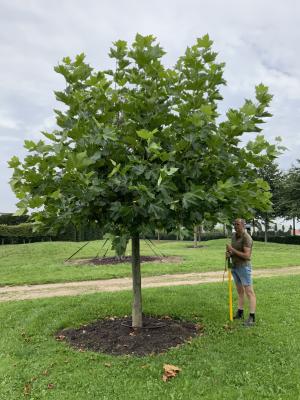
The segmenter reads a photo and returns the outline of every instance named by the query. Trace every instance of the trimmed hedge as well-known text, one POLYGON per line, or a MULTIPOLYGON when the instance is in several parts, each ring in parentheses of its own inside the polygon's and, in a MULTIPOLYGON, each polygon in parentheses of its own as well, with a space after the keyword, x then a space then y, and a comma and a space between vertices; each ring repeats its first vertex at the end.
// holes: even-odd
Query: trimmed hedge
MULTIPOLYGON (((228 236, 224 236, 224 234, 219 232, 208 232, 201 234, 201 241, 206 241, 210 240, 226 238, 228 236)), ((161 239, 159 240, 177 240, 177 236, 174 234, 160 234, 159 238, 161 239)), ((193 241, 194 239, 195 238, 191 235, 184 238, 182 241, 193 241)), ((153 236, 155 235, 147 237, 148 238, 152 240, 157 240, 157 235, 153 236)))
POLYGON ((103 233, 100 227, 95 223, 82 224, 81 226, 76 226, 72 224, 69 224, 63 227, 55 234, 40 232, 34 232, 33 229, 34 223, 22 223, 17 225, 0 225, 0 244, 15 244, 31 242, 50 241, 83 241, 98 240, 103 237, 103 233))
POLYGON ((8 214, 0 214, 0 225, 17 225, 28 222, 29 218, 29 216, 25 215, 20 216, 16 216, 11 213, 6 213, 8 214))
MULTIPOLYGON (((268 236, 268 242, 274 243, 291 244, 300 245, 300 236, 295 236, 292 235, 288 236, 268 236)), ((252 236, 253 240, 258 241, 264 242, 264 237, 256 236, 252 236)))
POLYGON ((30 242, 34 241, 51 240, 51 237, 48 235, 43 235, 38 232, 34 232, 32 223, 22 223, 18 225, 0 225, 0 239, 2 244, 11 243, 16 243, 14 244, 30 242))

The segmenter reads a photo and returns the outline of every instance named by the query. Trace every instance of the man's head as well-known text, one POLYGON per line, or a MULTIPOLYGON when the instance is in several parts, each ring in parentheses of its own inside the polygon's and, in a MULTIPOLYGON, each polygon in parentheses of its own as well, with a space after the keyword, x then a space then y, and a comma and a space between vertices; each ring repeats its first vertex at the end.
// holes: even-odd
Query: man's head
POLYGON ((240 218, 237 218, 234 222, 234 226, 236 233, 240 234, 244 232, 245 228, 245 220, 240 218))

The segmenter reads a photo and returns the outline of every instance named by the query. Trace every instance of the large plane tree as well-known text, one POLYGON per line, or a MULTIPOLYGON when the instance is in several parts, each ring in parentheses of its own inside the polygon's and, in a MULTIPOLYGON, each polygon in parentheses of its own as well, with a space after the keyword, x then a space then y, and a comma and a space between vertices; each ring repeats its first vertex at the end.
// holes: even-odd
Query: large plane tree
POLYGON ((226 84, 223 75, 224 63, 217 62, 217 53, 212 50, 212 42, 207 35, 198 39, 193 46, 189 47, 173 68, 166 68, 161 61, 165 53, 153 36, 142 36, 137 34, 132 46, 121 40, 114 43, 109 55, 114 61, 114 69, 97 71, 85 62, 84 54, 79 55, 73 60, 67 56, 55 69, 66 81, 66 89, 55 93, 57 100, 63 103, 61 110, 55 110, 57 129, 42 133, 46 139, 37 142, 24 141, 28 154, 22 162, 16 157, 11 158, 10 166, 15 169, 10 184, 20 200, 18 204, 20 214, 30 212, 36 222, 52 228, 70 222, 77 223, 83 220, 96 221, 108 232, 118 235, 129 235, 132 242, 132 262, 133 292, 132 327, 142 327, 142 306, 139 239, 141 235, 159 229, 170 231, 179 226, 189 228, 204 221, 225 222, 237 215, 246 217, 252 215, 254 209, 266 210, 270 204, 267 184, 255 175, 254 169, 262 166, 276 155, 276 147, 265 140, 259 126, 269 114, 267 109, 272 97, 261 83, 256 88, 256 101, 246 100, 240 109, 230 109, 222 118, 218 112, 218 102, 222 100, 220 88, 226 84), (254 132, 253 140, 242 146, 241 137, 246 132, 254 132))

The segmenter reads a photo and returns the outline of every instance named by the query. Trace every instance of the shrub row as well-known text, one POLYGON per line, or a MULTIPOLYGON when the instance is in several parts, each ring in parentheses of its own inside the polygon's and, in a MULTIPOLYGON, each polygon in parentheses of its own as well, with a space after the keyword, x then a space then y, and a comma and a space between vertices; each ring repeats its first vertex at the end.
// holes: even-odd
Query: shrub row
MULTIPOLYGON (((221 239, 226 237, 223 233, 219 232, 207 232, 201 234, 201 241, 205 241, 217 239, 221 239)), ((177 234, 160 234, 159 237, 160 240, 178 240, 178 237, 175 235, 177 234)), ((194 239, 192 232, 191 235, 188 236, 183 239, 183 241, 193 241, 194 239)), ((149 236, 149 239, 153 240, 157 240, 158 236, 156 235, 157 236, 152 235, 154 236, 149 236)))
POLYGON ((0 225, 0 244, 13 244, 44 241, 82 241, 97 240, 103 237, 103 233, 98 225, 94 223, 86 224, 77 227, 72 224, 70 224, 60 229, 60 231, 55 234, 36 232, 33 229, 33 223, 23 223, 16 225, 0 225))
POLYGON ((6 213, 8 214, 0 214, 0 225, 18 225, 29 221, 29 216, 25 215, 20 216, 16 216, 11 213, 6 213))
MULTIPOLYGON (((289 236, 268 236, 268 242, 276 243, 289 244, 293 244, 300 245, 300 236, 295 236, 291 235, 289 236)), ((253 240, 258 241, 260 241, 264 242, 264 237, 258 236, 254 235, 256 236, 252 236, 253 240)))

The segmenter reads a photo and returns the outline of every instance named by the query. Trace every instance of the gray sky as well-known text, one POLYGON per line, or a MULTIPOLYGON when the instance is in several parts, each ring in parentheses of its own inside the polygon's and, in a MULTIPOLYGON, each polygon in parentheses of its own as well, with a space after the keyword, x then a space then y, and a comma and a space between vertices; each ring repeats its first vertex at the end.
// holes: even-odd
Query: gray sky
POLYGON ((53 67, 65 56, 72 56, 84 51, 87 60, 93 67, 102 69, 111 64, 107 54, 113 41, 120 39, 132 42, 136 33, 155 35, 167 54, 164 59, 167 66, 172 66, 187 47, 193 45, 196 39, 208 33, 214 41, 215 50, 219 53, 219 61, 226 61, 225 76, 228 86, 223 90, 224 100, 220 109, 223 113, 230 107, 239 107, 245 98, 254 98, 254 86, 261 82, 267 85, 274 96, 271 111, 274 115, 264 127, 265 136, 273 143, 276 136, 281 136, 284 144, 288 149, 278 160, 281 168, 288 169, 300 156, 300 55, 299 51, 300 35, 300 4, 298 0, 287 0, 279 2, 268 0, 243 1, 239 0, 97 0, 0 0, 0 164, 1 169, 0 192, 0 212, 14 212, 16 200, 8 183, 12 172, 6 162, 14 155, 24 157, 23 143, 25 139, 42 139, 41 130, 52 131, 55 122, 53 108, 59 108, 52 91, 62 89, 64 84, 62 77, 54 72, 53 67))

